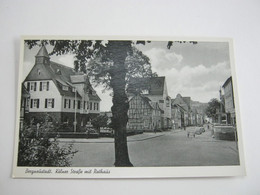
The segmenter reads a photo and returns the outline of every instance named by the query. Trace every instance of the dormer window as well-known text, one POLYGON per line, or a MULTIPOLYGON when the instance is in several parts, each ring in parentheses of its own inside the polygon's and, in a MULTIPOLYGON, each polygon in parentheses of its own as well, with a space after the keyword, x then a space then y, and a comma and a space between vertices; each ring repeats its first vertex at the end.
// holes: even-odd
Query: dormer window
POLYGON ((92 93, 92 95, 96 96, 94 95, 96 95, 96 91, 93 90, 92 93))
POLYGON ((38 76, 39 75, 41 74, 41 70, 39 68, 37 72, 38 72, 38 76))
POLYGON ((62 90, 67 91, 68 91, 68 86, 62 86, 62 90))
POLYGON ((73 87, 72 90, 72 92, 76 92, 76 88, 73 87))
POLYGON ((149 90, 145 89, 140 92, 143 94, 149 94, 149 90))
POLYGON ((62 70, 58 69, 56 70, 56 74, 61 75, 61 71, 62 70))

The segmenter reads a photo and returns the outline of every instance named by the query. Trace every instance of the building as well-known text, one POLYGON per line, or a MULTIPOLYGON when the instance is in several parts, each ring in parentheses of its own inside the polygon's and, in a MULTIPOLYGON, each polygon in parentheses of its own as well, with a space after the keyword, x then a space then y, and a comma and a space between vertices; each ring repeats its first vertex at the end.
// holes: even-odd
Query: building
POLYGON ((135 95, 139 94, 143 97, 147 97, 151 103, 151 105, 156 105, 156 102, 161 110, 161 116, 160 125, 161 129, 167 129, 172 127, 171 114, 171 99, 168 95, 166 81, 165 77, 150 77, 148 78, 138 78, 130 79, 128 89, 128 96, 130 101, 135 95))
POLYGON ((186 110, 181 106, 178 104, 172 104, 171 109, 173 110, 171 111, 172 117, 173 129, 182 128, 186 125, 185 121, 188 121, 188 114, 186 110))
POLYGON ((155 131, 161 129, 162 125, 161 120, 162 111, 159 106, 160 105, 156 102, 152 102, 148 97, 143 96, 139 94, 136 94, 131 98, 129 102, 128 119, 127 130, 130 131, 155 131))
POLYGON ((42 46, 35 57, 35 64, 27 76, 23 83, 23 88, 24 86, 30 95, 29 106, 29 111, 25 114, 25 118, 28 123, 34 124, 42 122, 48 117, 49 120, 58 124, 66 124, 70 125, 77 124, 77 130, 86 124, 88 120, 96 115, 100 113, 100 102, 101 100, 92 87, 87 76, 81 73, 77 73, 71 68, 51 61, 45 46, 42 46))
POLYGON ((176 105, 180 105, 178 106, 182 107, 185 112, 186 116, 184 118, 184 122, 183 120, 182 126, 188 126, 192 125, 192 117, 191 102, 191 98, 189 97, 183 97, 179 94, 177 94, 175 99, 172 99, 171 102, 173 108, 176 105))
POLYGON ((223 94, 224 99, 224 103, 226 115, 226 123, 228 124, 235 125, 236 123, 235 105, 234 100, 233 85, 232 81, 232 77, 229 77, 225 82, 222 87, 224 91, 224 96, 223 94))
POLYGON ((189 126, 193 125, 197 126, 198 125, 202 125, 204 122, 205 108, 206 110, 207 104, 208 103, 203 103, 196 101, 191 100, 191 97, 183 97, 179 94, 177 94, 176 98, 171 100, 172 114, 172 118, 179 128, 180 127, 189 126), (180 122, 180 118, 182 118, 182 119, 180 122))

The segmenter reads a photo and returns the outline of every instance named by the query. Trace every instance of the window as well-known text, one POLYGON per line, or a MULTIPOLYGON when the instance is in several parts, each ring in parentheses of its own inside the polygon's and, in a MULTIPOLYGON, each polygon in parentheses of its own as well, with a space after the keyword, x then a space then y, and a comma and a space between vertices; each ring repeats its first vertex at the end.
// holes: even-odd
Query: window
POLYGON ((89 101, 87 101, 87 109, 89 109, 89 101))
POLYGON ((96 109, 99 110, 99 103, 96 103, 96 109))
POLYGON ((73 87, 72 90, 72 92, 76 92, 76 88, 73 87))
POLYGON ((73 109, 75 109, 76 105, 76 101, 74 99, 73 101, 73 109))
POLYGON ((70 108, 70 99, 64 99, 64 108, 70 108))
POLYGON ((144 94, 149 94, 149 90, 145 89, 144 90, 143 89, 141 93, 144 94))
POLYGON ((68 89, 68 86, 62 86, 62 90, 67 91, 68 91, 69 87, 68 89))
POLYGON ((38 70, 38 75, 42 74, 41 73, 41 70, 39 68, 38 70))
POLYGON ((49 91, 49 81, 43 81, 45 82, 40 82, 40 91, 49 91))
POLYGON ((96 103, 93 103, 93 110, 97 109, 96 108, 96 103))
POLYGON ((36 91, 37 83, 38 82, 31 82, 30 85, 30 90, 32 91, 36 91))
POLYGON ((30 108, 39 108, 39 99, 31 99, 31 103, 30 108))
POLYGON ((54 98, 49 98, 47 99, 46 97, 45 102, 45 108, 54 108, 54 98))

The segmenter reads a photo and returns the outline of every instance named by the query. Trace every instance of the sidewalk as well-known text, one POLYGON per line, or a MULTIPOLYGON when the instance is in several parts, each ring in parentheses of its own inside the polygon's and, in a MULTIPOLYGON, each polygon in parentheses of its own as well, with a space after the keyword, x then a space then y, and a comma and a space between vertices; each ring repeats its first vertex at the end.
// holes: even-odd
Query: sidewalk
MULTIPOLYGON (((156 132, 157 133, 151 132, 145 132, 142 134, 138 134, 130 136, 127 137, 127 142, 132 142, 141 141, 158 137, 163 136, 167 134, 177 133, 183 130, 168 130, 170 131, 156 132)), ((98 138, 88 138, 90 139, 84 138, 60 138, 56 139, 60 142, 65 143, 114 143, 114 138, 102 137, 98 138)))
MULTIPOLYGON (((77 139, 73 138, 60 138, 56 139, 60 142, 67 143, 114 143, 114 138, 102 137, 98 138, 91 138, 87 139, 81 138, 77 139)), ((151 139, 157 137, 163 136, 164 134, 160 132, 158 133, 146 133, 129 136, 127 138, 127 142, 143 141, 144 140, 151 139)))

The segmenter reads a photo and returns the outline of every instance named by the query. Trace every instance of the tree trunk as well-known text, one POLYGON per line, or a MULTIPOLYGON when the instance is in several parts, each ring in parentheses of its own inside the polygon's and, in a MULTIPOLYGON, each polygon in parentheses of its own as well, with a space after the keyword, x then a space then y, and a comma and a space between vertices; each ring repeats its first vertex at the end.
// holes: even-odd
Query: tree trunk
POLYGON ((115 161, 114 165, 117 167, 128 167, 133 166, 130 161, 128 152, 127 141, 126 127, 128 120, 128 116, 127 114, 129 106, 128 100, 125 89, 126 87, 126 79, 125 81, 126 76, 125 59, 127 55, 127 48, 129 43, 123 42, 115 42, 114 47, 115 47, 112 53, 113 55, 113 59, 114 65, 113 69, 110 74, 111 75, 111 79, 110 83, 113 90, 113 105, 111 109, 113 115, 112 120, 112 124, 115 131, 115 137, 114 141, 115 145, 115 161))

